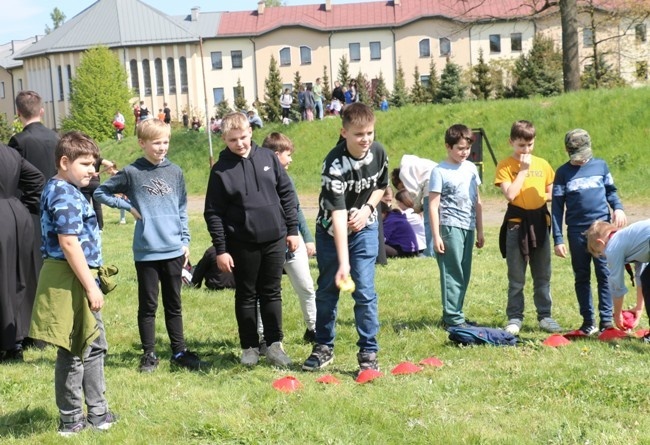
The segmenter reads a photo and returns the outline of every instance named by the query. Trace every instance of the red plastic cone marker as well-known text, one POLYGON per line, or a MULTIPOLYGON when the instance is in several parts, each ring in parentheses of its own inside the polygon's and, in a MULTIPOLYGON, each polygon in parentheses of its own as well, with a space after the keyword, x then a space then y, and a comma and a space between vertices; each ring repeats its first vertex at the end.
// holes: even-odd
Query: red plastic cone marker
POLYGON ((278 379, 273 382, 273 387, 278 390, 284 392, 289 393, 297 390, 303 387, 302 386, 301 382, 292 376, 287 376, 282 378, 278 379))
POLYGON ((618 329, 614 328, 608 328, 603 331, 598 337, 599 340, 604 341, 609 341, 627 338, 628 337, 627 333, 618 329))
POLYGON ((423 368, 414 364, 410 362, 402 362, 392 369, 391 373, 394 375, 413 374, 422 371, 423 368))
POLYGON ((435 357, 431 357, 423 359, 419 363, 419 364, 424 365, 437 367, 441 367, 443 366, 443 362, 439 359, 435 357))
POLYGON ((320 383, 329 384, 340 384, 340 380, 338 379, 334 376, 330 374, 317 378, 316 382, 320 383))
POLYGON ((369 382, 375 379, 383 376, 384 375, 380 372, 376 370, 371 369, 367 369, 360 372, 356 379, 356 382, 362 384, 369 382))
POLYGON ((564 337, 570 340, 582 338, 589 338, 589 336, 579 329, 577 329, 562 335, 564 336, 564 337))
POLYGON ((552 347, 557 347, 564 346, 570 344, 570 340, 569 340, 562 335, 560 334, 551 334, 543 343, 544 345, 552 347))
POLYGON ((635 332, 635 336, 638 338, 642 338, 646 336, 646 335, 650 333, 650 330, 646 329, 640 329, 635 332))
POLYGON ((636 321, 636 319, 635 312, 630 310, 624 310, 623 312, 622 310, 623 322, 623 327, 626 329, 631 329, 633 328, 636 321))

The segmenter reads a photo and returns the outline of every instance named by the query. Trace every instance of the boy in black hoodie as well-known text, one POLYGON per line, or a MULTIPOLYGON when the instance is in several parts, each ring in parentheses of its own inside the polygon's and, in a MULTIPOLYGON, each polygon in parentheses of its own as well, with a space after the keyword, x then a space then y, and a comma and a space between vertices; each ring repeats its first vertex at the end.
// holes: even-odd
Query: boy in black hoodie
POLYGON ((264 329, 264 338, 269 346, 266 355, 268 361, 277 366, 288 366, 292 362, 283 350, 281 280, 286 251, 294 252, 299 244, 296 196, 288 175, 272 150, 259 147, 251 140, 252 130, 246 116, 241 113, 231 113, 222 120, 222 137, 227 146, 220 154, 217 162, 211 170, 206 195, 204 216, 217 254, 217 264, 220 270, 233 272, 236 284, 235 297, 235 309, 242 352, 241 363, 248 366, 255 366, 259 359, 259 338, 257 332, 257 306, 258 298, 264 329))

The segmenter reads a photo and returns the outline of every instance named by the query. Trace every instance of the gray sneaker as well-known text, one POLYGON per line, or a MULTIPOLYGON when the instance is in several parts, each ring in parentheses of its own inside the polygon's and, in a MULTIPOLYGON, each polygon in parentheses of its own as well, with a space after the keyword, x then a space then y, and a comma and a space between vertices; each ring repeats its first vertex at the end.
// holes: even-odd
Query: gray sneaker
POLYGON ((247 366, 254 366, 258 364, 260 354, 259 353, 259 348, 250 347, 250 348, 242 350, 241 364, 247 366))
POLYGON ((267 362, 279 367, 286 367, 291 365, 292 363, 291 359, 288 357, 283 348, 282 343, 278 341, 271 344, 267 349, 266 354, 266 358, 267 362))
POLYGON ((505 331, 515 336, 519 334, 521 328, 522 322, 522 320, 518 319, 510 319, 504 328, 504 332, 505 331))
POLYGON ((65 437, 71 437, 77 434, 87 428, 88 428, 88 424, 85 418, 75 422, 66 422, 60 421, 58 429, 58 435, 65 437))
POLYGON ((314 371, 319 370, 330 364, 334 358, 333 348, 331 348, 326 345, 319 344, 315 344, 312 350, 311 354, 305 361, 302 366, 302 370, 307 371, 314 371))
POLYGON ((555 333, 560 332, 563 330, 562 329, 559 325, 554 319, 550 317, 546 317, 539 321, 539 325, 540 329, 550 333, 555 333))

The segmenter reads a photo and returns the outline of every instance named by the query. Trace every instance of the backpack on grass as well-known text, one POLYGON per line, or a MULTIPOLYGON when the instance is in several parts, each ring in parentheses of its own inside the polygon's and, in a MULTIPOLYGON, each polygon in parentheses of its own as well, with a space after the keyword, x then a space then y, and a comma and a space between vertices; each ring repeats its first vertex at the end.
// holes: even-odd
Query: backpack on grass
POLYGON ((456 327, 453 326, 448 328, 449 335, 449 339, 454 342, 463 345, 479 345, 484 344, 498 346, 515 346, 517 343, 517 338, 513 335, 503 330, 499 329, 478 326, 456 327))

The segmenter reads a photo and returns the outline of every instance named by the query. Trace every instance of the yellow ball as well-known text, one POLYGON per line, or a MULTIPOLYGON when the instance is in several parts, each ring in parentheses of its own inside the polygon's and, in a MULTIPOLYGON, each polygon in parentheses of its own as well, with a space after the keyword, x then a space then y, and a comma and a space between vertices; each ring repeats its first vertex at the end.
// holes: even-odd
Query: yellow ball
POLYGON ((353 292, 355 289, 355 284, 353 280, 348 276, 347 278, 338 282, 337 281, 337 285, 341 291, 346 292, 353 292))

